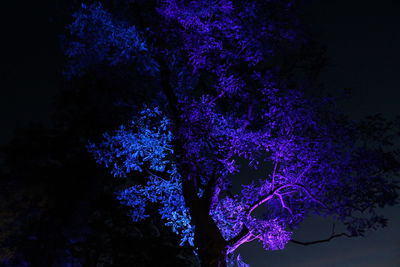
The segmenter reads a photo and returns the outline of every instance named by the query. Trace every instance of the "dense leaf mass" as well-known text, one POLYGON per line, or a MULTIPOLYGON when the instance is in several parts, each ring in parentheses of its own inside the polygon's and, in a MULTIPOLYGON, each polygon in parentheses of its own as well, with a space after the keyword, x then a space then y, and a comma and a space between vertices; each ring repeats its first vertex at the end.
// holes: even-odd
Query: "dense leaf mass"
POLYGON ((157 84, 145 90, 154 92, 143 109, 135 108, 137 116, 116 131, 105 134, 103 141, 87 146, 98 162, 110 167, 114 176, 125 177, 139 173, 145 176, 145 180, 119 192, 118 199, 132 208, 132 217, 135 221, 147 218, 146 208, 150 203, 158 205, 160 214, 173 231, 181 236, 182 245, 187 242, 198 251, 201 261, 207 266, 218 266, 243 243, 259 240, 267 250, 282 249, 291 239, 292 230, 308 216, 313 214, 333 216, 347 226, 349 236, 362 235, 366 230, 385 225, 385 220, 376 213, 376 208, 397 203, 397 182, 393 179, 399 172, 398 160, 390 145, 391 129, 382 118, 373 117, 361 122, 351 121, 336 110, 333 98, 317 97, 303 91, 305 84, 313 84, 287 66, 296 66, 302 57, 288 59, 287 55, 298 53, 307 43, 295 17, 295 1, 276 0, 262 1, 188 1, 168 0, 164 1, 131 1, 134 8, 121 11, 116 19, 100 4, 84 5, 74 14, 74 22, 70 25, 71 41, 66 53, 70 60, 71 74, 80 74, 90 66, 132 64, 132 75, 152 75, 157 84), (260 176, 250 177, 253 182, 242 185, 241 190, 233 190, 233 185, 239 174, 246 175, 245 169, 269 169, 260 176), (256 215, 262 207, 265 211, 263 216, 256 215))

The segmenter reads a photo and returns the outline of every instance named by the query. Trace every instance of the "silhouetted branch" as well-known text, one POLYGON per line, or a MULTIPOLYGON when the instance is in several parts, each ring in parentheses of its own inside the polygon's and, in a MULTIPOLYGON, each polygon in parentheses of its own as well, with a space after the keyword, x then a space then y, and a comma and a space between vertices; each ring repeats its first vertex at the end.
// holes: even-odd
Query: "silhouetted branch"
POLYGON ((334 234, 329 237, 330 238, 318 240, 305 242, 292 239, 290 242, 301 245, 311 245, 315 244, 328 242, 335 238, 346 236, 344 237, 353 237, 345 233, 341 233, 339 234, 334 234))

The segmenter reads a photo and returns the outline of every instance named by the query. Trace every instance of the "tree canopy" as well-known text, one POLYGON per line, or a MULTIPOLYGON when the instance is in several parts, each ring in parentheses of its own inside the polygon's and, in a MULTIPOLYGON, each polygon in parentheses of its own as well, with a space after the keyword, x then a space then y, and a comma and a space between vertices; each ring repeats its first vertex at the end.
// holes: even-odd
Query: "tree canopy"
POLYGON ((115 104, 131 106, 135 115, 117 130, 105 132, 103 139, 88 144, 88 148, 98 162, 110 168, 115 177, 137 176, 136 182, 118 192, 117 197, 121 202, 131 207, 131 217, 135 222, 149 217, 146 208, 155 204, 161 217, 181 239, 181 245, 191 245, 204 266, 223 266, 234 263, 235 251, 243 243, 259 240, 266 250, 282 249, 289 240, 303 245, 307 242, 292 240, 292 232, 306 217, 314 214, 334 217, 348 227, 346 233, 334 233, 331 237, 363 235, 365 231, 386 225, 386 220, 376 212, 378 208, 397 203, 398 152, 393 150, 391 124, 380 117, 371 117, 362 121, 352 121, 338 111, 335 98, 319 96, 316 86, 312 79, 316 67, 313 55, 307 52, 311 45, 296 16, 296 1, 285 0, 247 1, 218 0, 212 1, 106 1, 102 3, 84 4, 74 13, 65 52, 70 61, 65 75, 72 78, 94 72, 103 75, 112 75, 131 81, 131 94, 136 97, 135 101, 123 101, 115 104), (252 181, 235 188, 239 175, 247 175, 246 168, 262 170, 257 176, 244 179, 252 181))

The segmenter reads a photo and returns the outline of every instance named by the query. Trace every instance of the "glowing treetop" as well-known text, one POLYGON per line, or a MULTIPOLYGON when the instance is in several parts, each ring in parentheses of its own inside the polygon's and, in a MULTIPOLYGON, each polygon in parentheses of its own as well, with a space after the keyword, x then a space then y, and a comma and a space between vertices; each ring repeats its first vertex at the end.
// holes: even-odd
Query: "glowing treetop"
POLYGON ((132 220, 137 221, 147 218, 146 208, 151 203, 157 204, 159 213, 166 222, 181 238, 181 245, 188 244, 195 248, 205 266, 222 266, 241 244, 255 240, 260 241, 267 250, 282 249, 292 238, 292 232, 304 218, 312 214, 333 216, 347 226, 347 236, 362 235, 365 230, 385 225, 385 220, 376 213, 376 208, 395 203, 397 184, 387 175, 399 172, 393 155, 381 146, 388 133, 384 122, 378 123, 376 119, 365 123, 352 122, 336 112, 332 98, 307 97, 303 90, 309 83, 306 76, 294 71, 303 58, 297 56, 307 44, 294 16, 294 1, 277 0, 255 1, 188 1, 169 0, 165 1, 110 1, 105 3, 114 15, 99 4, 83 5, 74 15, 74 20, 68 28, 71 34, 66 53, 70 60, 67 74, 71 77, 115 69, 141 79, 131 90, 146 99, 145 104, 134 107, 137 115, 119 129, 104 135, 103 142, 88 145, 97 161, 110 168, 114 176, 123 177, 132 176, 143 177, 142 181, 118 193, 118 200, 132 207, 132 220))

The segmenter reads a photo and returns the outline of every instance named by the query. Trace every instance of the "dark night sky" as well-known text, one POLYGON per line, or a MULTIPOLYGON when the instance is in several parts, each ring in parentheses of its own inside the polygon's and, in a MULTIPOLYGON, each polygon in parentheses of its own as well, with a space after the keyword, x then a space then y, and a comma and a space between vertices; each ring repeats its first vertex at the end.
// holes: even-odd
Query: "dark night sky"
POLYGON ((0 144, 7 142, 12 136, 13 131, 19 127, 23 127, 36 122, 47 122, 53 99, 56 92, 61 71, 59 41, 58 15, 60 7, 57 0, 51 1, 26 1, 5 1, 0 4, 0 8, 3 12, 0 18, 2 38, 1 47, 0 82, 1 86, 0 95, 0 120, 1 124, 0 139, 0 144))
MULTIPOLYGON (((373 113, 382 113, 389 116, 400 114, 400 67, 400 41, 399 20, 400 2, 392 0, 369 1, 355 0, 338 0, 324 1, 312 0, 305 9, 304 14, 307 22, 314 31, 320 34, 319 40, 326 45, 329 58, 328 66, 323 73, 321 80, 330 92, 344 88, 353 88, 354 98, 346 109, 357 117, 373 113)), ((58 43, 57 13, 60 9, 56 1, 9 1, 1 4, 5 15, 1 17, 2 33, 2 58, 0 73, 0 119, 2 127, 0 134, 0 144, 8 141, 15 129, 36 121, 46 123, 53 98, 57 91, 60 69, 60 57, 58 43)), ((365 238, 335 240, 329 243, 305 247, 289 244, 285 251, 269 252, 263 251, 260 245, 252 244, 246 245, 240 250, 245 261, 253 267, 270 266, 372 266, 400 266, 400 206, 383 211, 389 218, 389 225, 386 229, 370 234, 365 238)), ((303 240, 329 236, 331 226, 321 219, 310 219, 296 237, 303 240)))

